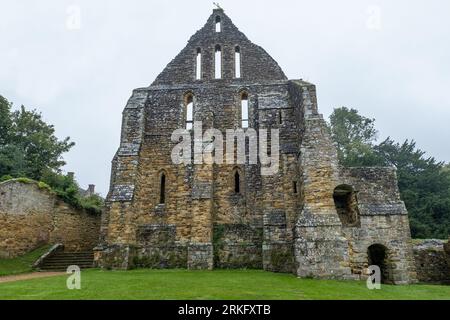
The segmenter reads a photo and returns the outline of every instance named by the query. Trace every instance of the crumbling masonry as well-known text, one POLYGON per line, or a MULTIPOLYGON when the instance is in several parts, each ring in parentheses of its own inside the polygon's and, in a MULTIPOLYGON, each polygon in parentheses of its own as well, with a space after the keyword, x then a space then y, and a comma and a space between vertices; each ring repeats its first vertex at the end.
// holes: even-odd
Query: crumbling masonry
POLYGON ((415 282, 415 276, 407 211, 400 199, 395 168, 344 168, 338 164, 336 148, 331 139, 322 115, 318 112, 315 85, 299 80, 288 80, 276 61, 239 31, 221 9, 215 9, 203 28, 191 38, 186 46, 148 88, 135 89, 123 113, 121 143, 112 163, 111 187, 107 199, 107 207, 102 217, 101 242, 96 249, 97 265, 107 268, 130 268, 134 267, 210 269, 215 268, 258 268, 273 271, 294 273, 302 277, 349 279, 365 279, 368 265, 376 264, 381 267, 384 282, 399 283, 415 282), (216 128, 222 131, 248 126, 252 128, 276 128, 280 130, 280 164, 278 174, 263 176, 259 165, 201 164, 174 164, 170 156, 176 143, 171 141, 171 133, 178 128, 190 128, 192 121, 202 121, 203 129, 216 128), (248 116, 241 110, 244 100, 248 101, 248 116))

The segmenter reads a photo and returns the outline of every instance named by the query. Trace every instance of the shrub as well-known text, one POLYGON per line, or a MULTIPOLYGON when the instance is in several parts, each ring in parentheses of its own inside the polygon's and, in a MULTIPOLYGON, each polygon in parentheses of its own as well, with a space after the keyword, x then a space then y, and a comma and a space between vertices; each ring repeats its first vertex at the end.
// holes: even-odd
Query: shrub
POLYGON ((13 179, 13 177, 9 175, 5 175, 1 177, 0 178, 0 182, 8 181, 9 180, 13 179))

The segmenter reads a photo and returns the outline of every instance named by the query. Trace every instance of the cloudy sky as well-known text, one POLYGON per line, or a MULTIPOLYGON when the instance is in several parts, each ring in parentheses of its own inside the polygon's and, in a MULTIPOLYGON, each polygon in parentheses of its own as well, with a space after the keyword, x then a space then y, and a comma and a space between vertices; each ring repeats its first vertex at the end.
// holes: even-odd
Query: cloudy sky
MULTIPOLYGON (((64 157, 67 162, 66 171, 74 171, 81 185, 96 184, 103 195, 107 193, 110 171, 110 162, 119 144, 121 113, 134 88, 148 86, 165 66, 185 45, 190 36, 204 25, 213 8, 212 1, 86 0, 50 0, 34 1, 0 0, 0 93, 16 105, 39 109, 47 122, 54 124, 59 137, 70 136, 77 145, 64 157)), ((389 135, 396 140, 415 139, 419 147, 442 161, 450 161, 450 18, 450 2, 446 0, 411 1, 397 0, 289 1, 285 0, 267 1, 218 0, 237 26, 254 42, 265 48, 278 62, 289 78, 301 78, 317 84, 319 108, 327 118, 334 107, 345 106, 356 108, 364 115, 376 118, 381 140, 389 135)))

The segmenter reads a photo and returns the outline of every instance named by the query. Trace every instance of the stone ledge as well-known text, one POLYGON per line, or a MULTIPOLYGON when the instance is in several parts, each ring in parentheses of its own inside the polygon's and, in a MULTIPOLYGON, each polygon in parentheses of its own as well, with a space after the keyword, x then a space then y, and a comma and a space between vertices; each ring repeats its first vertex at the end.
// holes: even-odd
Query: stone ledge
POLYGON ((363 216, 387 215, 391 216, 396 215, 408 215, 406 208, 403 202, 388 204, 380 204, 382 203, 376 204, 375 203, 369 204, 359 204, 358 206, 360 210, 360 215, 363 216))
POLYGON ((113 202, 126 201, 132 201, 134 194, 135 185, 114 185, 110 196, 108 200, 113 202))

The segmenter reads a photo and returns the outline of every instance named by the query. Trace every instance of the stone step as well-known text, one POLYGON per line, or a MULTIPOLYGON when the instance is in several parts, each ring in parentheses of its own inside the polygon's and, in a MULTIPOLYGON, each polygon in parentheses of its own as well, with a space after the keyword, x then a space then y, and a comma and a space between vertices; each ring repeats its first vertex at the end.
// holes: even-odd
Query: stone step
POLYGON ((62 252, 60 253, 56 253, 59 255, 93 255, 93 252, 62 252))
MULTIPOLYGON (((41 271, 50 272, 66 272, 67 270, 67 268, 65 267, 54 267, 50 268, 51 267, 47 268, 41 268, 41 271)), ((88 269, 90 269, 93 267, 80 267, 80 271, 88 269)))
POLYGON ((84 269, 91 268, 94 266, 91 264, 76 264, 78 265, 70 264, 57 264, 53 265, 45 265, 41 266, 40 270, 58 269, 62 269, 67 270, 68 267, 73 265, 79 267, 80 269, 84 269))
POLYGON ((57 254, 57 256, 93 256, 93 254, 92 253, 88 254, 90 253, 67 253, 63 254, 57 254))
POLYGON ((91 260, 85 260, 83 261, 49 261, 42 264, 45 265, 55 265, 59 264, 70 265, 82 265, 91 264, 94 262, 91 260))
POLYGON ((82 260, 91 260, 94 258, 92 257, 85 256, 77 257, 63 257, 55 256, 47 259, 48 260, 77 260, 75 259, 82 260))
POLYGON ((41 266, 40 269, 46 271, 66 271, 68 267, 74 265, 80 267, 80 269, 88 269, 93 267, 94 257, 93 252, 62 252, 57 254, 46 259, 41 266))
POLYGON ((93 262, 93 260, 74 260, 70 261, 64 260, 60 260, 58 261, 46 261, 42 264, 45 265, 62 264, 92 264, 93 262))
POLYGON ((43 262, 45 263, 50 262, 61 262, 68 261, 66 262, 87 261, 93 261, 93 259, 91 258, 84 258, 74 259, 60 258, 56 258, 54 259, 47 259, 43 262))
POLYGON ((68 256, 70 255, 63 256, 59 255, 56 255, 49 257, 49 259, 52 258, 70 259, 73 258, 88 258, 92 259, 94 258, 93 256, 83 255, 72 255, 68 256))
MULTIPOLYGON (((41 269, 57 267, 60 268, 66 268, 70 266, 74 265, 76 264, 50 264, 46 265, 42 265, 41 269)), ((77 264, 75 265, 81 268, 83 267, 84 268, 88 267, 91 268, 92 266, 93 265, 88 263, 88 264, 84 263, 86 264, 77 264)))

